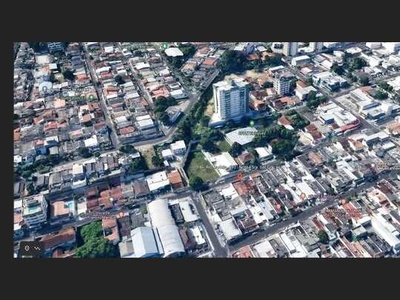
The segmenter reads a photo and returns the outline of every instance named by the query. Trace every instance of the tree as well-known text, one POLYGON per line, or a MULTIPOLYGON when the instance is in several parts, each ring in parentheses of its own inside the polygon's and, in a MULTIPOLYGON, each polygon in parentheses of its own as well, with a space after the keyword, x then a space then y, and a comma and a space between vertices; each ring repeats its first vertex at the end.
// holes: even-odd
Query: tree
POLYGON ((207 127, 210 121, 210 117, 204 115, 201 119, 201 125, 205 127, 207 127))
POLYGON ((344 69, 343 66, 339 66, 338 63, 335 62, 331 67, 331 71, 337 73, 335 74, 342 75, 344 73, 344 69))
POLYGON ((166 104, 169 106, 173 106, 177 105, 178 102, 177 101, 174 97, 170 96, 167 98, 166 99, 166 104))
POLYGON ((95 239, 99 237, 102 237, 102 226, 100 221, 95 221, 97 222, 92 222, 86 225, 82 226, 82 227, 80 231, 80 235, 84 243, 86 243, 92 239, 95 239))
POLYGON ((370 81, 368 76, 364 75, 363 75, 359 77, 359 82, 362 86, 366 86, 370 84, 370 81))
POLYGON ((90 240, 82 246, 77 249, 75 254, 77 258, 114 258, 119 257, 119 252, 118 248, 105 238, 103 237, 97 237, 97 238, 90 240))
POLYGON ((111 170, 110 169, 106 169, 104 172, 104 175, 108 175, 111 174, 111 170))
POLYGON ((198 191, 202 190, 204 183, 203 179, 197 176, 195 176, 190 178, 189 183, 190 187, 196 191, 198 191))
POLYGON ((32 171, 28 170, 22 172, 22 177, 26 179, 30 177, 32 173, 32 171))
POLYGON ((156 155, 152 157, 152 164, 157 167, 159 167, 163 165, 163 160, 157 155, 156 155))
POLYGON ((89 158, 93 155, 92 154, 89 150, 88 148, 80 148, 79 153, 81 157, 85 158, 89 158))
POLYGON ((120 147, 119 151, 123 153, 129 154, 137 152, 135 148, 133 148, 135 147, 129 144, 125 145, 124 145, 120 147))
POLYGON ((379 83, 378 86, 388 92, 392 92, 393 91, 393 87, 386 82, 383 82, 383 81, 379 83))
POLYGON ((140 158, 135 158, 131 163, 128 170, 130 173, 134 173, 139 171, 143 171, 148 169, 148 167, 144 158, 142 157, 138 157, 140 158))
POLYGON ((273 87, 273 83, 269 81, 265 81, 263 85, 263 88, 269 88, 273 87))
POLYGON ((321 243, 326 244, 329 242, 329 238, 327 233, 323 230, 319 230, 321 231, 318 231, 317 236, 319 239, 321 243))
POLYGON ((20 116, 19 115, 14 113, 13 115, 13 119, 16 120, 18 120, 20 116))
POLYGON ((117 83, 117 84, 121 85, 125 83, 125 82, 121 75, 117 75, 115 78, 115 80, 117 83))
POLYGON ((375 98, 379 100, 383 100, 388 98, 388 93, 380 91, 379 89, 376 93, 375 98))
POLYGON ((313 84, 313 80, 311 76, 309 76, 308 78, 307 76, 306 82, 308 85, 312 85, 313 84))
POLYGON ((281 140, 279 141, 274 143, 272 147, 272 153, 277 156, 286 160, 288 160, 292 159, 293 155, 293 152, 294 144, 288 140, 281 140))
POLYGON ((292 79, 290 82, 290 92, 293 93, 296 88, 297 83, 297 79, 292 79))
POLYGON ((35 189, 33 185, 33 183, 29 183, 29 185, 27 187, 27 191, 29 195, 33 195, 35 191, 35 189))
POLYGON ((351 69, 359 70, 360 69, 367 65, 366 61, 358 57, 357 57, 353 59, 351 65, 351 69))
POLYGON ((266 51, 268 53, 273 53, 273 49, 272 51, 271 47, 268 47, 266 51))
POLYGON ((235 141, 232 145, 231 149, 229 150, 229 154, 233 156, 234 157, 236 157, 240 155, 243 151, 243 146, 236 142, 235 141))
POLYGON ((98 157, 102 154, 100 152, 96 151, 94 154, 95 157, 98 157))
POLYGON ((219 66, 223 74, 233 73, 237 72, 241 72, 245 70, 246 66, 247 60, 244 54, 240 51, 230 50, 226 50, 221 57, 219 62, 219 66))
POLYGON ((62 74, 63 74, 64 78, 68 80, 73 81, 75 80, 75 76, 73 72, 74 71, 69 70, 65 70, 62 74))
POLYGON ((165 125, 169 125, 170 123, 170 119, 168 114, 164 111, 160 113, 158 117, 159 121, 160 121, 165 125))

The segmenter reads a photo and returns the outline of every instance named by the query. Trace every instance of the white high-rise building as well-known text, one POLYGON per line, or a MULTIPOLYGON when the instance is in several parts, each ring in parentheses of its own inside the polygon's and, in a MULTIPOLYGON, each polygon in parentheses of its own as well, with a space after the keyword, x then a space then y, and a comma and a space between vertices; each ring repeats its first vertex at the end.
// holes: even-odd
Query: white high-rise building
POLYGON ((283 49, 282 53, 286 56, 293 56, 297 55, 298 49, 298 43, 296 42, 284 42, 283 45, 283 49))
POLYGON ((214 112, 219 120, 224 121, 232 119, 239 119, 249 112, 249 108, 248 83, 241 79, 234 79, 230 81, 221 81, 217 83, 213 84, 214 104, 214 112))
POLYGON ((310 42, 309 45, 313 52, 314 51, 321 51, 323 47, 323 42, 310 42))
POLYGON ((43 195, 37 195, 30 197, 23 199, 23 207, 22 214, 24 221, 30 228, 39 226, 45 224, 47 221, 47 211, 48 205, 46 200, 43 195))
POLYGON ((279 95, 284 95, 289 94, 290 90, 290 83, 292 78, 293 80, 293 75, 284 71, 283 72, 279 72, 274 75, 274 83, 273 81, 274 88, 279 95))

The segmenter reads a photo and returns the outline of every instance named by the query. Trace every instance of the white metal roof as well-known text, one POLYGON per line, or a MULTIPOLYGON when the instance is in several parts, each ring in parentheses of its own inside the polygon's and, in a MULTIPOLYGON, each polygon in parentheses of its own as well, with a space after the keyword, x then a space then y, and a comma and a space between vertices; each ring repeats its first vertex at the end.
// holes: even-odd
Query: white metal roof
POLYGON ((179 204, 182 214, 184 218, 185 222, 192 222, 197 220, 200 218, 194 213, 193 213, 191 209, 188 201, 180 201, 179 204))
POLYGON ((134 256, 138 258, 157 254, 159 253, 152 227, 139 227, 131 230, 131 235, 134 252, 134 256))
POLYGON ((98 146, 98 140, 96 135, 93 135, 91 138, 84 140, 85 147, 88 148, 98 146))
MULTIPOLYGON (((150 191, 154 191, 164 187, 170 184, 165 171, 162 171, 146 177, 146 180, 150 191)), ((153 204, 154 206, 155 201, 153 201, 153 202, 148 205, 153 204)))
POLYGON ((165 49, 165 51, 166 55, 172 57, 183 56, 183 54, 181 50, 179 48, 175 47, 173 47, 165 49))
POLYGON ((233 219, 231 218, 229 219, 228 219, 219 223, 220 228, 223 233, 225 237, 228 241, 235 238, 240 237, 242 234, 238 227, 236 225, 233 219))

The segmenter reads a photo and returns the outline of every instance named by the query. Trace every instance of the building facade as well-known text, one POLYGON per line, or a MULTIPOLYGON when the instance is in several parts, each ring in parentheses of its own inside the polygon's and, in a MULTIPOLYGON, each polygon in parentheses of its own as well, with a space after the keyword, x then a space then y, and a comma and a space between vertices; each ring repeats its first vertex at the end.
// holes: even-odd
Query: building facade
POLYGON ((47 213, 48 205, 43 195, 35 195, 35 196, 23 199, 23 218, 26 225, 31 228, 38 227, 46 223, 47 221, 47 213))
POLYGON ((288 74, 282 73, 277 73, 274 78, 274 82, 273 83, 275 91, 280 95, 284 95, 289 94, 290 90, 290 82, 293 77, 294 76, 289 76, 288 74))
POLYGON ((232 119, 239 119, 248 113, 249 107, 248 83, 238 79, 235 79, 231 81, 223 81, 213 84, 214 102, 214 111, 220 120, 224 121, 232 119))
POLYGON ((284 42, 283 45, 283 49, 282 53, 286 56, 293 56, 297 55, 298 49, 298 43, 296 42, 284 42))

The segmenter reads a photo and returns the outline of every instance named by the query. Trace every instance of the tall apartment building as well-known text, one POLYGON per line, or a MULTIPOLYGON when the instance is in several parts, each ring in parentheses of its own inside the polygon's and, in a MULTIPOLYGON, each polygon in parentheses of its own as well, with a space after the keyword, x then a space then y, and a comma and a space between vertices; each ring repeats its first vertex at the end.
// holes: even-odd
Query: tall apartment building
POLYGON ((23 199, 23 203, 22 216, 24 221, 27 226, 31 228, 41 226, 47 222, 47 211, 48 205, 46 200, 43 195, 37 195, 23 199))
POLYGON ((296 42, 284 42, 283 45, 283 49, 282 53, 286 56, 293 56, 297 55, 298 49, 298 43, 296 42))
POLYGON ((221 81, 217 83, 213 84, 214 104, 214 112, 219 120, 224 121, 232 119, 234 120, 239 119, 249 112, 249 106, 248 83, 241 79, 234 79, 230 81, 221 81))
POLYGON ((314 51, 321 51, 323 47, 323 42, 310 42, 309 45, 313 52, 314 51))
POLYGON ((283 71, 279 72, 277 72, 274 76, 274 81, 273 83, 275 91, 280 95, 284 95, 289 94, 290 90, 290 83, 293 78, 294 78, 293 74, 283 71))

